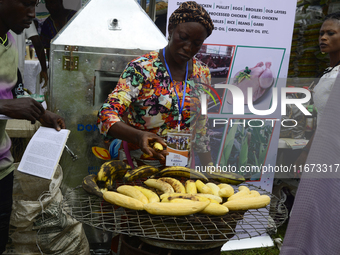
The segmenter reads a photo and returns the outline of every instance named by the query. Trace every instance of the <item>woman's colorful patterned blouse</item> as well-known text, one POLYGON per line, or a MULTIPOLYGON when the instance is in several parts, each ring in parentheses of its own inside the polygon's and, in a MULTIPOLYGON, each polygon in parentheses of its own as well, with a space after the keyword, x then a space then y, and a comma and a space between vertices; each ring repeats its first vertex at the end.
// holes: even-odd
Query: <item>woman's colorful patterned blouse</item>
MULTIPOLYGON (((98 117, 98 127, 105 140, 113 139, 107 133, 111 126, 120 121, 124 121, 133 127, 155 133, 164 138, 170 129, 177 129, 179 109, 175 89, 177 90, 180 102, 182 105, 184 82, 176 82, 172 83, 166 68, 162 63, 157 52, 150 52, 130 62, 122 74, 114 90, 108 97, 99 112, 98 117)), ((207 87, 201 84, 206 84, 210 85, 211 78, 209 70, 207 66, 195 58, 193 58, 193 72, 188 79, 184 107, 180 126, 181 130, 191 131, 194 136, 194 149, 198 152, 206 152, 210 150, 206 131, 207 115, 201 115, 201 110, 200 95, 207 87)), ((129 149, 138 149, 130 143, 129 149)))

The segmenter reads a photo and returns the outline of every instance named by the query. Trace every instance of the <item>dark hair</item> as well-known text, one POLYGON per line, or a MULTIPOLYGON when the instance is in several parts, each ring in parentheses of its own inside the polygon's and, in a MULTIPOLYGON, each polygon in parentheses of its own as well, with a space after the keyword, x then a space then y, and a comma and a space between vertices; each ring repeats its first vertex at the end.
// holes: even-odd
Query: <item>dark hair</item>
POLYGON ((325 16, 324 21, 331 19, 335 19, 340 20, 340 11, 332 13, 331 13, 325 16))

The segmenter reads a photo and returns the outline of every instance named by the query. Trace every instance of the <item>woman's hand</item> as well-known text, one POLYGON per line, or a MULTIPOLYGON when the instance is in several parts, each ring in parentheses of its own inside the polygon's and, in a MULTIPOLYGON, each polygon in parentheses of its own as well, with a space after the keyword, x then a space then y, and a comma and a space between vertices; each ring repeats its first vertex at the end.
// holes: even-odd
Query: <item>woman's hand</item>
POLYGON ((169 154, 166 149, 167 146, 163 139, 157 135, 153 133, 144 131, 140 131, 137 137, 138 145, 144 153, 152 157, 153 157, 157 158, 161 160, 165 160, 165 156, 169 154), (152 148, 151 144, 156 143, 154 142, 158 142, 162 145, 164 149, 161 151, 156 151, 156 150, 152 148))
POLYGON ((56 129, 58 131, 62 130, 60 129, 65 129, 66 127, 64 119, 60 116, 54 113, 47 110, 46 109, 45 113, 40 116, 39 120, 43 126, 47 127, 51 127, 56 129))

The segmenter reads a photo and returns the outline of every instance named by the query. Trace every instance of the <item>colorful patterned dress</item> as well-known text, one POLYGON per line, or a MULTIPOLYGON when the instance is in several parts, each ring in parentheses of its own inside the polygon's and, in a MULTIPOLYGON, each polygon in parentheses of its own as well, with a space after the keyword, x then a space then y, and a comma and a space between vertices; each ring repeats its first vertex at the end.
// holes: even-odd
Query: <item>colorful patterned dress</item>
MULTIPOLYGON (((165 138, 169 130, 177 129, 179 110, 175 89, 176 88, 181 104, 183 99, 184 82, 176 82, 172 83, 169 75, 165 67, 160 60, 158 52, 150 52, 128 63, 115 88, 104 103, 99 112, 97 124, 101 133, 106 141, 110 141, 114 138, 108 135, 109 128, 118 121, 122 121, 138 129, 154 133, 165 138)), ((209 70, 206 65, 193 57, 193 72, 188 79, 180 129, 192 132, 194 139, 193 147, 196 152, 202 153, 210 151, 207 132, 207 115, 201 115, 201 108, 200 95, 204 90, 208 89, 204 84, 210 85, 211 79, 209 70)), ((130 151, 139 150, 138 146, 133 144, 128 144, 130 151)), ((143 162, 143 155, 141 155, 141 159, 143 162)))

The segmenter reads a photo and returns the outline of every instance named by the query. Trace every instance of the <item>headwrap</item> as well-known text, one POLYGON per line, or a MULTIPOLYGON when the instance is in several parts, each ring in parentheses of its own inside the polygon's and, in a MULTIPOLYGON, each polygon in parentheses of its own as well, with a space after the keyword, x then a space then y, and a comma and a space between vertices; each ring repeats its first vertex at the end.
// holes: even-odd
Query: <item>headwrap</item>
POLYGON ((175 10, 171 15, 169 19, 169 24, 176 25, 180 23, 191 22, 197 22, 201 24, 206 28, 208 35, 209 36, 214 28, 214 26, 209 14, 208 13, 205 9, 194 1, 188 1, 181 4, 178 9, 175 10))

